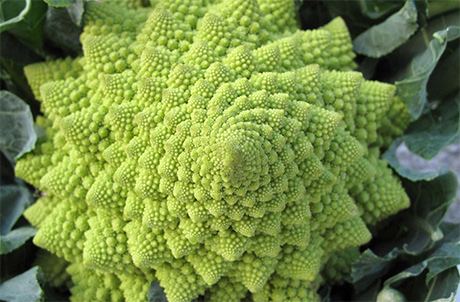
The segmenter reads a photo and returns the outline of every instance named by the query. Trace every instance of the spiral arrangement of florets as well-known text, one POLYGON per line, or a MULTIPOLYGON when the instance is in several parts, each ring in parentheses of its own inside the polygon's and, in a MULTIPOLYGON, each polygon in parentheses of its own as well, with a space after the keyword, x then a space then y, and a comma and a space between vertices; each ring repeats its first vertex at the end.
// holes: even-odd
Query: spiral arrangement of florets
POLYGON ((151 7, 142 7, 145 1, 121 0, 108 4, 89 1, 82 38, 84 59, 40 63, 26 67, 27 78, 42 106, 44 117, 36 121, 47 130, 34 151, 20 159, 16 168, 16 173, 47 194, 25 213, 31 223, 40 228, 34 239, 35 244, 72 263, 67 270, 74 284, 71 290, 73 301, 144 301, 152 280, 158 280, 170 302, 187 302, 204 294, 206 301, 239 301, 251 293, 253 301, 313 301, 322 279, 320 271, 332 253, 367 243, 372 236, 366 226, 408 207, 409 201, 400 184, 383 161, 378 160, 378 148, 399 133, 406 123, 397 120, 396 111, 404 108, 394 96, 395 89, 392 85, 364 80, 354 69, 350 38, 342 19, 336 19, 318 30, 304 31, 297 29, 293 1, 237 0, 183 0, 151 1, 151 7))

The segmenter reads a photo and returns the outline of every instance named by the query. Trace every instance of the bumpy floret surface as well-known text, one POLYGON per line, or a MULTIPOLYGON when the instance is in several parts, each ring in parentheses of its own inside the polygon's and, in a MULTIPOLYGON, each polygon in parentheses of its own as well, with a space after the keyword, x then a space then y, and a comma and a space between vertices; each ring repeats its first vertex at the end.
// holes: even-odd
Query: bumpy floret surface
POLYGON ((371 235, 366 227, 408 206, 408 199, 391 170, 367 149, 385 144, 403 128, 405 123, 394 123, 400 103, 395 101, 393 85, 365 81, 354 69, 351 41, 344 22, 339 18, 316 30, 302 31, 297 28, 294 1, 238 0, 152 0, 149 7, 143 0, 88 2, 82 43, 84 58, 34 64, 26 68, 26 75, 45 115, 36 122, 47 130, 34 151, 17 161, 16 173, 46 193, 25 215, 39 230, 34 240, 35 244, 72 263, 66 270, 73 280, 72 301, 145 301, 151 281, 157 280, 171 302, 187 302, 204 294, 206 301, 239 301, 249 295, 256 301, 315 301, 321 280, 320 271, 332 253, 369 242, 371 235))

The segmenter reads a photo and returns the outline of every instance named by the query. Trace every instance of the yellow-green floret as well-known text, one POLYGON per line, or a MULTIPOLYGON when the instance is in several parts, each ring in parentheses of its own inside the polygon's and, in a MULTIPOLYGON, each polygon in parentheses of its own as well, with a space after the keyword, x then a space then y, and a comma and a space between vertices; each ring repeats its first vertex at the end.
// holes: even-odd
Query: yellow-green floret
MULTIPOLYGON (((239 301, 250 296, 256 301, 314 301, 319 299, 317 291, 322 281, 321 271, 331 254, 362 245, 372 238, 367 226, 409 206, 409 201, 399 181, 373 148, 385 145, 404 130, 406 119, 398 120, 397 113, 404 110, 392 85, 367 81, 354 68, 351 40, 343 20, 339 18, 316 30, 302 31, 297 28, 294 0, 151 0, 150 6, 143 0, 88 2, 82 41, 84 57, 26 66, 26 75, 45 115, 36 121, 46 132, 33 151, 18 160, 16 174, 42 190, 44 196, 26 212, 26 216, 39 230, 33 242, 72 264, 66 269, 72 280, 72 301, 146 301, 151 281, 159 281, 170 302, 187 302, 202 296, 208 301, 239 301)), ((326 269, 327 275, 339 275, 326 269)))

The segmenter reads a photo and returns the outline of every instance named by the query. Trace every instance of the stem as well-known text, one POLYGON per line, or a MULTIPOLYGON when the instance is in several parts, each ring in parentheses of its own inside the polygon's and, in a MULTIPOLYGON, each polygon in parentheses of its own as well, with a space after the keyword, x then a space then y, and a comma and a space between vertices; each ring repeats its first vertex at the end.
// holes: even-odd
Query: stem
POLYGON ((437 274, 433 279, 431 283, 433 283, 430 286, 428 293, 424 301, 426 302, 431 300, 429 300, 429 299, 432 294, 432 293, 434 286, 435 282, 436 284, 436 280, 438 276, 437 274))

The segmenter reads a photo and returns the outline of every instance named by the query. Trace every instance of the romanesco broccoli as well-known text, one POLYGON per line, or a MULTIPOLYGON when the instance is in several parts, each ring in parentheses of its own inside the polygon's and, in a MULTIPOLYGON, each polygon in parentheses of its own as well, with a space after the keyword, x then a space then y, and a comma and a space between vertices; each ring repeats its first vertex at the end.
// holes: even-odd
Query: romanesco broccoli
POLYGON ((33 243, 72 263, 67 270, 73 280, 71 301, 145 301, 151 281, 157 280, 171 302, 187 302, 204 295, 206 301, 239 301, 249 295, 256 301, 312 301, 320 299, 316 292, 323 280, 320 272, 332 253, 369 242, 371 234, 367 227, 408 206, 409 201, 399 181, 384 162, 378 159, 378 149, 400 133, 407 124, 407 108, 394 96, 395 86, 365 80, 354 68, 351 40, 343 20, 338 18, 318 29, 304 31, 297 29, 294 0, 151 0, 150 6, 143 0, 87 2, 84 31, 81 37, 84 57, 26 66, 26 75, 44 114, 36 123, 47 130, 34 151, 22 157, 16 165, 16 174, 47 193, 24 214, 39 229, 33 243))

